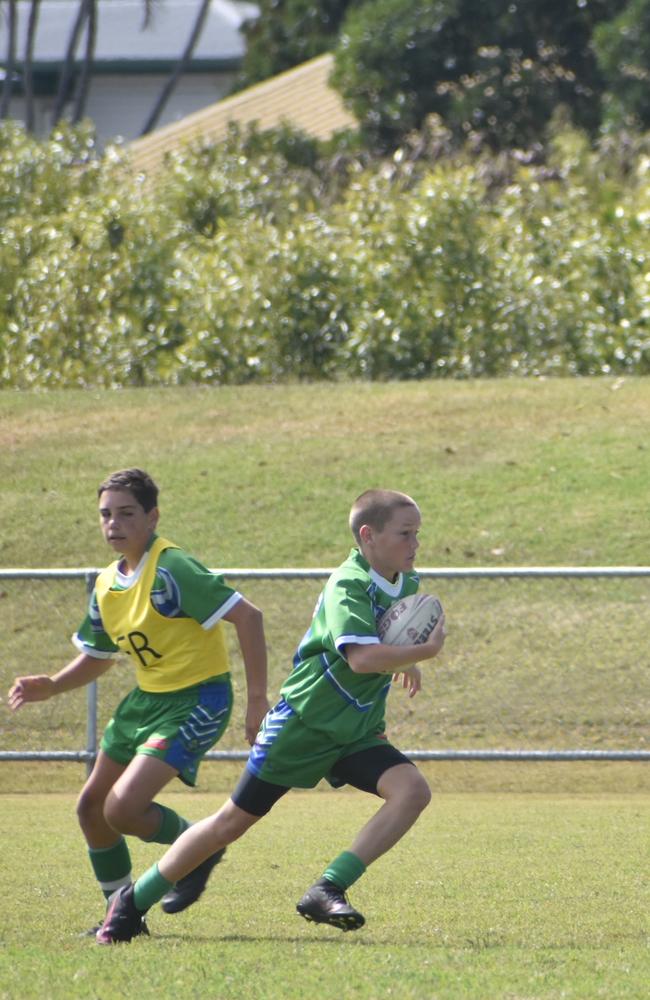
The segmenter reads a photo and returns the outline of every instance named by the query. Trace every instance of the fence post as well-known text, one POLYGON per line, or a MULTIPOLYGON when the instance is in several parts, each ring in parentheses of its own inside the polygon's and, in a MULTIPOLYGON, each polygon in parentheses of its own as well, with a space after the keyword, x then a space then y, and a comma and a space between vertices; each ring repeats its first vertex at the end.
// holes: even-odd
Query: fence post
MULTIPOLYGON (((93 680, 87 687, 87 696, 86 759, 86 775, 89 776, 93 768, 97 752, 97 681, 93 680)), ((87 572, 85 576, 87 597, 89 601, 92 594, 97 576, 97 572, 87 572)))

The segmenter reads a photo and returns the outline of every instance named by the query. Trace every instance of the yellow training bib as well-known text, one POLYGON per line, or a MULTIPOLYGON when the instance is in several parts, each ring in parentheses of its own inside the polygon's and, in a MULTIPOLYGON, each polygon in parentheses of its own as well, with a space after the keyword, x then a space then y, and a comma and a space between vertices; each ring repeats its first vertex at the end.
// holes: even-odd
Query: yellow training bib
POLYGON ((229 664, 223 626, 220 621, 207 631, 193 618, 166 618, 152 606, 151 597, 159 556, 165 549, 179 547, 162 538, 156 538, 138 580, 126 590, 111 590, 119 562, 113 563, 100 573, 96 582, 96 594, 104 629, 121 651, 131 657, 134 663, 138 688, 150 692, 166 692, 182 689, 228 671, 229 664))

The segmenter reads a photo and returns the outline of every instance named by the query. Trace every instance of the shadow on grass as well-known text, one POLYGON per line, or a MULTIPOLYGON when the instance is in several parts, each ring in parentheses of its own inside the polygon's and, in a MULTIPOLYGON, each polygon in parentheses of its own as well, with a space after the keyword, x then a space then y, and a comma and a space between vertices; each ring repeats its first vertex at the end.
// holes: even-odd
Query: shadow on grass
MULTIPOLYGON (((506 935, 486 933, 456 941, 432 941, 431 937, 410 937, 408 947, 420 947, 435 951, 450 952, 479 952, 495 950, 520 950, 538 952, 561 950, 580 951, 597 951, 622 945, 636 944, 646 946, 650 945, 650 937, 644 929, 626 933, 614 933, 589 941, 570 936, 566 940, 532 942, 524 939, 508 939, 506 935)), ((299 945, 303 947, 340 945, 342 939, 347 942, 353 942, 355 947, 384 948, 388 942, 381 937, 367 937, 341 932, 318 938, 307 938, 302 935, 226 934, 216 935, 168 933, 154 933, 150 937, 138 939, 137 946, 159 943, 184 943, 192 946, 215 944, 278 944, 299 945)))

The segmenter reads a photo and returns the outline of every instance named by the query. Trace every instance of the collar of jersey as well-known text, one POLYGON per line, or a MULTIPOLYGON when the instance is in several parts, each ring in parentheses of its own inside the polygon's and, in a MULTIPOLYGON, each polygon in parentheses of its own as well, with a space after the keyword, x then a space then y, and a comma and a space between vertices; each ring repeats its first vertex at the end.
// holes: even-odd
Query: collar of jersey
POLYGON ((386 579, 370 567, 369 574, 372 581, 386 593, 392 597, 397 597, 401 592, 403 584, 403 574, 399 572, 397 579, 394 583, 386 579))
POLYGON ((115 573, 115 585, 120 589, 128 589, 136 584, 142 573, 148 558, 151 547, 156 538, 155 532, 149 542, 146 549, 133 573, 128 575, 123 573, 120 569, 122 558, 118 561, 115 573))

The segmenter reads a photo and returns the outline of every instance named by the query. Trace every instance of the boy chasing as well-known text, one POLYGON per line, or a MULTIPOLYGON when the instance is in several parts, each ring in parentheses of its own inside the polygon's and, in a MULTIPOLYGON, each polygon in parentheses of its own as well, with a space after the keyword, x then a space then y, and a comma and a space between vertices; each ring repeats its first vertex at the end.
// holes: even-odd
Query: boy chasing
POLYGON ((178 838, 160 860, 133 884, 121 888, 112 899, 96 939, 103 944, 128 941, 142 932, 144 913, 192 871, 241 836, 264 815, 291 787, 310 788, 325 778, 336 787, 346 783, 383 799, 381 807, 359 832, 349 848, 336 857, 296 906, 304 918, 350 931, 364 925, 364 917, 347 901, 346 892, 374 861, 392 847, 407 832, 431 799, 428 785, 416 767, 387 740, 385 732, 385 702, 393 674, 400 674, 411 697, 421 689, 421 672, 414 662, 434 658, 444 645, 444 617, 424 644, 413 646, 381 645, 376 631, 379 618, 395 601, 418 590, 418 579, 414 567, 421 518, 416 502, 405 494, 388 490, 369 490, 354 501, 349 522, 356 544, 347 559, 330 577, 320 597, 311 624, 296 652, 293 670, 283 686, 279 703, 266 715, 241 778, 230 799, 215 814, 193 825, 178 838))
MULTIPOLYGON (((219 740, 228 723, 232 706, 232 688, 222 620, 232 623, 236 630, 245 668, 248 694, 245 729, 251 744, 268 707, 266 649, 261 611, 223 581, 172 543, 158 536, 158 488, 143 470, 129 469, 113 473, 98 489, 100 526, 105 540, 121 557, 98 575, 85 620, 73 640, 80 654, 54 676, 34 675, 16 678, 8 696, 13 710, 87 684, 109 670, 116 652, 128 654, 135 669, 137 686, 123 699, 105 730, 96 763, 80 795, 76 809, 94 873, 105 898, 131 884, 131 860, 124 835, 133 835, 151 843, 172 844, 190 825, 186 819, 153 799, 175 777, 194 786, 202 757, 219 740)), ((222 844, 186 870, 163 900, 163 909, 170 914, 184 909, 201 896, 210 873, 225 851, 222 844)))

